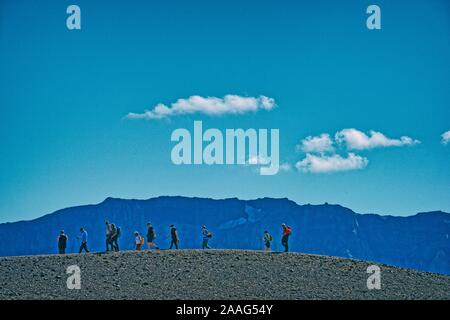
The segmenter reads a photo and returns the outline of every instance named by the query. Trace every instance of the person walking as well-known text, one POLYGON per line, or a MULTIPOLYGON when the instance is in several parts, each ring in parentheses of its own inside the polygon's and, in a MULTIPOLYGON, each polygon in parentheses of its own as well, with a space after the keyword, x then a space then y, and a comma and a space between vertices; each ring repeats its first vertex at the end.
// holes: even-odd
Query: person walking
POLYGON ((263 239, 264 243, 264 247, 263 251, 271 251, 271 242, 273 239, 272 234, 271 236, 267 230, 265 232, 264 230, 264 235, 262 239, 263 239))
POLYGON ((57 239, 58 239, 58 250, 59 254, 65 254, 65 252, 67 245, 68 237, 65 233, 64 230, 61 230, 59 235, 57 239))
POLYGON ((135 250, 139 251, 141 250, 144 243, 144 239, 143 236, 140 235, 139 232, 135 231, 134 234, 135 238, 134 242, 135 246, 135 250))
POLYGON ((89 253, 88 246, 87 248, 88 235, 87 231, 82 227, 80 229, 81 235, 77 238, 81 240, 81 244, 80 246, 79 253, 81 253, 83 249, 85 252, 89 253))
POLYGON ((292 232, 291 228, 284 223, 282 225, 282 238, 281 243, 284 247, 285 248, 284 252, 288 252, 289 250, 289 243, 288 245, 289 238, 292 233, 292 232))
POLYGON ((107 221, 105 222, 106 228, 106 252, 108 252, 113 249, 112 246, 111 240, 112 230, 112 225, 107 221))
POLYGON ((202 245, 202 249, 211 249, 211 247, 209 245, 209 241, 212 237, 212 233, 207 229, 205 225, 202 225, 202 240, 203 238, 202 245))
POLYGON ((115 224, 111 224, 111 232, 110 243, 112 250, 118 252, 119 250, 118 238, 119 238, 121 230, 120 227, 116 227, 116 225, 115 224))
POLYGON ((154 228, 149 221, 147 224, 147 249, 150 250, 153 246, 155 249, 159 249, 159 248, 154 242, 154 241, 156 237, 156 233, 154 228))
POLYGON ((179 240, 178 233, 176 227, 172 224, 170 227, 171 242, 169 250, 170 249, 172 249, 174 245, 176 249, 179 249, 179 240))

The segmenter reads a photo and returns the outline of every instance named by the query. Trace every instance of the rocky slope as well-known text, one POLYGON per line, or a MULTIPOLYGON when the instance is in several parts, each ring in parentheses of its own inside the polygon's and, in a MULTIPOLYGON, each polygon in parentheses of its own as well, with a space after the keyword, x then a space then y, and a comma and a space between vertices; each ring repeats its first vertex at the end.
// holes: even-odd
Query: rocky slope
POLYGON ((265 253, 253 251, 221 250, 179 250, 181 251, 133 252, 98 254, 32 256, 0 258, 0 299, 450 299, 450 277, 379 265, 381 269, 381 290, 367 290, 367 267, 373 263, 340 258, 290 253, 265 253), (71 265, 79 265, 81 272, 81 290, 68 290, 66 268, 71 265))

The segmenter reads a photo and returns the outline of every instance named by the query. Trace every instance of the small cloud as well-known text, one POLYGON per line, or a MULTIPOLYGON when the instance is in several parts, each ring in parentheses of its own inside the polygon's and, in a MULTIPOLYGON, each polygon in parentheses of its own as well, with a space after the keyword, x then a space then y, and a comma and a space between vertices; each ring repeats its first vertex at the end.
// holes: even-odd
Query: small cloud
POLYGON ((341 144, 345 144, 348 150, 361 150, 377 148, 381 147, 404 146, 409 146, 421 143, 420 141, 411 138, 407 136, 403 136, 398 139, 392 139, 387 137, 382 133, 371 130, 368 135, 358 130, 353 128, 344 129, 336 133, 335 138, 336 142, 341 144))
POLYGON ((242 114, 250 112, 255 112, 259 110, 265 110, 269 111, 276 107, 274 99, 265 96, 253 97, 247 97, 236 95, 226 95, 222 98, 214 97, 204 97, 195 95, 185 99, 179 99, 169 106, 159 103, 151 110, 146 110, 142 113, 128 113, 126 117, 128 119, 141 119, 148 120, 159 119, 188 114, 200 113, 212 116, 218 116, 226 114, 242 114))
POLYGON ((312 154, 306 154, 306 158, 296 163, 296 168, 300 171, 304 172, 317 173, 324 173, 345 171, 356 170, 362 169, 366 167, 368 163, 368 159, 360 156, 350 152, 346 158, 336 154, 330 156, 322 155, 314 155, 312 154))
POLYGON ((300 144, 296 147, 306 153, 319 153, 330 152, 334 151, 333 142, 329 134, 325 133, 320 134, 322 135, 316 136, 309 136, 302 140, 300 144))
POLYGON ((441 139, 441 143, 444 145, 447 145, 450 141, 450 130, 445 132, 441 135, 442 141, 441 139))
POLYGON ((279 166, 279 170, 284 172, 288 172, 292 170, 292 168, 291 164, 287 163, 283 163, 279 166))
MULTIPOLYGON (((271 164, 271 160, 269 157, 261 156, 255 156, 251 157, 246 161, 245 166, 253 166, 255 172, 260 172, 261 165, 262 166, 266 166, 271 164)), ((285 162, 285 163, 280 164, 278 167, 278 171, 281 172, 289 172, 293 169, 290 163, 285 162)))

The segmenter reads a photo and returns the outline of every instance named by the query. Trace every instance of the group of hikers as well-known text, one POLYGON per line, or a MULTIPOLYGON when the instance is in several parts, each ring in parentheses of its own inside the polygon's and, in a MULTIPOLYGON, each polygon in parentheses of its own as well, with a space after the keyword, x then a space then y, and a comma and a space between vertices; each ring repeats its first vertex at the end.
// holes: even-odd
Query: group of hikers
MULTIPOLYGON (((155 229, 150 222, 146 224, 147 230, 146 239, 137 231, 133 232, 134 238, 133 248, 138 251, 142 250, 145 244, 145 240, 147 240, 147 250, 156 249, 156 250, 160 249, 156 243, 155 244, 156 234, 155 229)), ((106 252, 113 251, 119 251, 119 245, 118 241, 121 234, 121 228, 112 223, 106 222, 106 252)), ((88 232, 81 226, 79 236, 76 237, 80 242, 79 253, 85 252, 89 252, 88 245, 88 232)), ((292 229, 284 223, 282 225, 282 234, 281 243, 284 248, 284 252, 289 252, 289 247, 288 242, 289 238, 292 233, 292 229)), ((207 229, 206 225, 201 225, 202 249, 212 249, 209 244, 209 242, 212 237, 212 233, 207 229)), ((169 226, 170 230, 170 235, 171 241, 169 249, 179 249, 180 239, 176 228, 173 224, 169 226)), ((68 241, 68 236, 62 229, 57 239, 59 254, 65 254, 68 241)), ((265 229, 262 239, 264 243, 263 251, 271 251, 271 243, 273 239, 272 235, 265 229)))

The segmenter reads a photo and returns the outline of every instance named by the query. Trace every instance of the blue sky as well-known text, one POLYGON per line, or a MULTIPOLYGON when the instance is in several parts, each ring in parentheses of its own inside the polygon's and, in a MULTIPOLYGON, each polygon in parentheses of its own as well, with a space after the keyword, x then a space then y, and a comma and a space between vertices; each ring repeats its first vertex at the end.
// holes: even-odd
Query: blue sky
POLYGON ((37 1, 5 0, 0 3, 0 222, 34 218, 68 206, 100 202, 107 196, 144 199, 160 195, 178 195, 225 198, 287 197, 299 203, 339 203, 361 213, 407 215, 422 211, 439 210, 450 212, 450 146, 441 143, 441 135, 450 129, 450 10, 448 1, 319 1, 151 1, 37 1), (291 171, 263 177, 244 166, 174 166, 170 159, 172 131, 177 128, 192 128, 194 120, 201 120, 207 128, 278 128, 280 132, 280 159, 292 165, 291 171), (343 147, 336 151, 345 158, 350 151, 369 161, 363 168, 323 173, 298 171, 295 166, 307 154, 297 147, 305 137, 326 133, 333 139, 335 133, 351 127, 370 136, 370 130, 376 130, 392 140, 405 136, 421 142, 410 145, 349 151, 343 147), (210 116, 202 113, 181 115, 159 120, 129 120, 124 117, 130 112, 140 113, 160 103, 170 106, 175 101, 195 95, 220 98, 228 94, 250 97, 266 96, 275 99, 277 108, 236 115, 210 116), (366 29, 366 7, 371 4, 379 5, 382 12, 382 29, 373 31, 366 29), (81 7, 82 30, 69 31, 66 27, 66 9, 72 3, 81 7))

